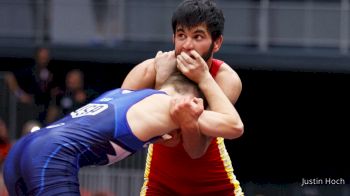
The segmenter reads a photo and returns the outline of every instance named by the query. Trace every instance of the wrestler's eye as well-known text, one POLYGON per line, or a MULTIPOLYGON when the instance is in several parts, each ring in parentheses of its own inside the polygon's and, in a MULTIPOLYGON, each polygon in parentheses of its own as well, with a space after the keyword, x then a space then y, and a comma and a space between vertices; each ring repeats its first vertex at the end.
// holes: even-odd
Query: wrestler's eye
POLYGON ((179 33, 178 35, 177 33, 177 38, 181 39, 185 39, 186 38, 185 34, 179 33))
POLYGON ((195 40, 200 41, 204 38, 202 35, 196 35, 194 36, 195 40))

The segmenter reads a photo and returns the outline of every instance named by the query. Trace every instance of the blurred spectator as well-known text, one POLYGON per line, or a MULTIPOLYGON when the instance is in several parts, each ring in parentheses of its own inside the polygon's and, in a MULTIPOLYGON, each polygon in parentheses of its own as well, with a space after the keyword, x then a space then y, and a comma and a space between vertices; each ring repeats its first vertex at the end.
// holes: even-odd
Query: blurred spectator
POLYGON ((35 64, 30 67, 12 72, 7 72, 5 76, 5 81, 9 87, 9 88, 15 95, 20 103, 29 104, 33 104, 37 110, 37 114, 32 118, 35 118, 41 122, 43 122, 44 118, 46 115, 46 110, 50 101, 51 95, 54 91, 56 85, 54 82, 52 72, 49 70, 50 54, 49 48, 41 47, 36 50, 35 57, 35 64))
POLYGON ((0 118, 0 164, 1 166, 8 153, 11 147, 11 141, 9 139, 8 135, 8 131, 6 123, 0 118))
POLYGON ((0 117, 0 196, 8 196, 7 190, 4 184, 3 177, 3 172, 2 174, 3 168, 3 163, 12 145, 10 140, 8 136, 8 129, 6 124, 4 120, 0 117))
POLYGON ((53 122, 86 104, 96 97, 99 94, 91 89, 86 89, 84 85, 84 73, 78 69, 73 69, 67 73, 65 81, 65 85, 64 89, 59 91, 57 95, 52 100, 48 110, 46 121, 47 124, 53 122))

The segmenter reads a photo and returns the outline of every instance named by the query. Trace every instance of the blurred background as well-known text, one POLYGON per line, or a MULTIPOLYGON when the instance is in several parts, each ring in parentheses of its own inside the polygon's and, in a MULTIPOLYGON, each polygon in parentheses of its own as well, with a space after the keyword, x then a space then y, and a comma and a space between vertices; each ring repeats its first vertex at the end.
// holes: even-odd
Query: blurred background
MULTIPOLYGON (((215 57, 224 60, 240 75, 243 85, 243 91, 236 105, 245 125, 245 133, 240 139, 225 141, 237 177, 247 195, 350 195, 350 172, 348 156, 349 144, 347 133, 350 129, 349 122, 350 96, 348 92, 350 85, 350 0, 215 0, 223 10, 226 19, 223 46, 215 57), (300 186, 303 179, 319 178, 343 179, 346 183, 340 185, 300 186)), ((170 16, 180 0, 0 0, 0 126, 2 160, 10 145, 33 128, 44 126, 79 107, 106 90, 119 87, 127 73, 137 64, 146 59, 154 57, 158 50, 166 51, 173 49, 170 16)), ((146 150, 112 166, 83 169, 80 173, 82 195, 102 193, 108 195, 138 195, 142 184, 146 150)))

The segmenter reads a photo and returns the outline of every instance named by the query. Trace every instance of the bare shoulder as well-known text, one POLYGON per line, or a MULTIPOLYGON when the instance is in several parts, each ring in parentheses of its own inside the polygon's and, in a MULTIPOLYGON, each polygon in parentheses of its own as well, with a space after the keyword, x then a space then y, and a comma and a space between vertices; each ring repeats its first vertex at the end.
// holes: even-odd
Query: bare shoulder
POLYGON ((238 74, 232 67, 225 63, 223 63, 220 68, 215 78, 215 80, 220 87, 228 97, 231 101, 233 103, 235 103, 238 99, 242 90, 242 82, 238 74))
POLYGON ((140 63, 134 67, 143 67, 149 69, 154 69, 154 58, 150 58, 150 59, 145 60, 140 63))
POLYGON ((241 83, 241 80, 239 76, 235 70, 230 66, 226 63, 223 63, 220 68, 217 75, 218 75, 219 78, 222 77, 226 79, 231 80, 234 82, 239 83, 241 83))
POLYGON ((170 102, 171 98, 169 95, 161 93, 157 93, 147 97, 139 102, 138 104, 143 110, 144 111, 150 114, 152 112, 160 114, 163 113, 164 115, 164 112, 169 110, 170 102))
POLYGON ((167 95, 169 94, 163 93, 156 93, 158 94, 154 94, 148 97, 152 102, 157 103, 163 107, 165 107, 161 105, 163 104, 169 104, 171 99, 171 96, 167 95))

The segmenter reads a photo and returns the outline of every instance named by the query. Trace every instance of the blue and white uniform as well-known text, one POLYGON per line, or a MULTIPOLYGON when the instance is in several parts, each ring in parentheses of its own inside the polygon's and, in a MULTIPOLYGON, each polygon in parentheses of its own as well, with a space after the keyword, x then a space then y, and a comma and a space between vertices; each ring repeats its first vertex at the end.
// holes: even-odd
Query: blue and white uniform
POLYGON ((146 144, 152 141, 142 141, 133 135, 126 118, 127 112, 131 106, 143 99, 151 95, 165 92, 148 89, 136 91, 132 91, 120 89, 115 89, 105 93, 90 103, 66 116, 62 119, 46 127, 21 138, 12 148, 7 157, 4 167, 4 177, 5 183, 10 195, 79 195, 78 172, 80 167, 91 165, 106 165, 120 160, 147 146, 146 144))

